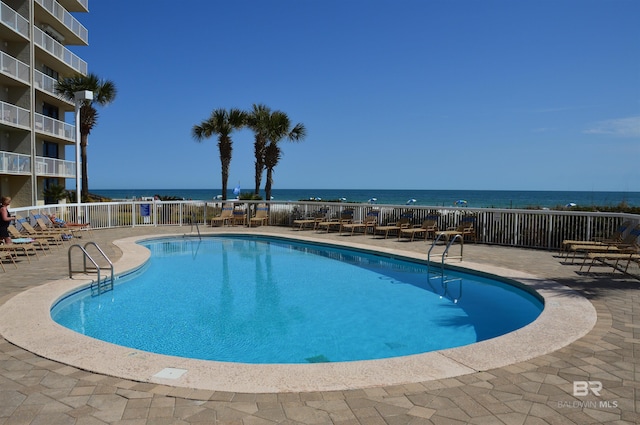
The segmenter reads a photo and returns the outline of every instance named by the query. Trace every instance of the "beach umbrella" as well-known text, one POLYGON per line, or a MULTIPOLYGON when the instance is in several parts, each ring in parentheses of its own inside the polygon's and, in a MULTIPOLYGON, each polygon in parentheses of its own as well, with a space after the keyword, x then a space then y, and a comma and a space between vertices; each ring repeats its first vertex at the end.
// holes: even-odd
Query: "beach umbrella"
POLYGON ((371 198, 367 201, 370 203, 375 203, 377 200, 377 198, 371 198))
POLYGON ((577 206, 577 204, 572 202, 569 203, 565 206, 568 207, 569 207, 569 208, 577 206))
POLYGON ((465 200, 460 199, 460 200, 455 201, 455 203, 454 204, 458 206, 465 206, 467 205, 467 201, 465 200))
POLYGON ((342 202, 343 202, 347 200, 347 199, 348 198, 342 197, 338 199, 342 202))
POLYGON ((406 203, 406 205, 410 205, 416 203, 417 201, 418 200, 411 198, 413 199, 409 199, 406 203))
POLYGON ((233 192, 234 196, 235 194, 236 196, 240 194, 241 191, 240 184, 239 182, 238 185, 234 188, 233 192))

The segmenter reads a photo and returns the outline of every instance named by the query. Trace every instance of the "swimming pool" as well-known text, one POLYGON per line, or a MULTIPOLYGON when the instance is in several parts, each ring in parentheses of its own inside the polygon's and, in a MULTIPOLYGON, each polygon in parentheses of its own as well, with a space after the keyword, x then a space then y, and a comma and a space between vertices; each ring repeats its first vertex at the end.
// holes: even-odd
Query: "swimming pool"
POLYGON ((79 333, 124 346, 157 353, 199 359, 247 363, 299 363, 338 362, 403 356, 470 344, 510 332, 535 320, 543 309, 540 299, 531 293, 506 283, 469 274, 448 272, 445 278, 435 273, 428 276, 426 265, 360 251, 266 237, 248 236, 207 237, 202 240, 175 238, 142 242, 153 254, 143 271, 117 285, 114 291, 93 298, 86 290, 64 298, 53 307, 51 313, 55 321, 79 333))

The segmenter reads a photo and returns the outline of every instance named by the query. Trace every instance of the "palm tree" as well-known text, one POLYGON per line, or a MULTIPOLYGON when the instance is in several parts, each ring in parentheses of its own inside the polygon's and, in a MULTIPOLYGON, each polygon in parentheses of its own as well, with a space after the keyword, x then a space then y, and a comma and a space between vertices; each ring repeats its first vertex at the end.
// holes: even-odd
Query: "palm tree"
POLYGON ((278 163, 282 156, 281 150, 278 145, 281 140, 285 138, 291 141, 299 141, 305 138, 306 134, 306 130, 303 124, 298 123, 292 130, 290 120, 286 113, 280 111, 276 111, 271 114, 269 122, 268 135, 268 144, 265 149, 264 161, 264 165, 267 171, 265 187, 265 194, 266 200, 271 200, 271 190, 273 182, 273 170, 278 163))
POLYGON ((259 195, 262 177, 265 166, 264 162, 265 150, 267 143, 267 135, 271 111, 268 107, 262 104, 254 104, 252 110, 247 115, 247 121, 246 125, 255 133, 254 151, 255 157, 255 185, 254 194, 259 195))
POLYGON ((115 85, 112 81, 101 79, 95 74, 91 73, 87 75, 77 74, 70 77, 61 78, 57 83, 55 87, 56 92, 66 99, 71 101, 75 101, 75 93, 79 91, 89 91, 93 92, 93 100, 85 100, 80 108, 80 121, 75 125, 80 125, 81 177, 82 189, 81 187, 82 200, 86 201, 89 196, 87 152, 88 136, 93 128, 97 123, 98 113, 93 104, 105 106, 114 101, 117 94, 117 90, 115 85))
POLYGON ((242 128, 245 125, 247 113, 238 109, 225 110, 221 108, 213 111, 210 118, 193 127, 192 134, 195 140, 199 142, 216 134, 218 135, 218 146, 220 155, 222 179, 222 200, 227 200, 227 190, 229 167, 232 156, 232 141, 230 135, 234 130, 242 128))

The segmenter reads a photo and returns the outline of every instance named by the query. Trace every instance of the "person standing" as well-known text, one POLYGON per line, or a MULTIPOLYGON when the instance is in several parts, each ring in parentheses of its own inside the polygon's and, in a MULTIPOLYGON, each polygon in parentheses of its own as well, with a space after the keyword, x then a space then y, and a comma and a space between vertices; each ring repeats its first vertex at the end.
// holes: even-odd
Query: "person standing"
POLYGON ((0 216, 0 239, 6 244, 11 244, 12 242, 8 229, 9 226, 13 220, 9 212, 8 208, 11 202, 11 197, 1 197, 0 216))

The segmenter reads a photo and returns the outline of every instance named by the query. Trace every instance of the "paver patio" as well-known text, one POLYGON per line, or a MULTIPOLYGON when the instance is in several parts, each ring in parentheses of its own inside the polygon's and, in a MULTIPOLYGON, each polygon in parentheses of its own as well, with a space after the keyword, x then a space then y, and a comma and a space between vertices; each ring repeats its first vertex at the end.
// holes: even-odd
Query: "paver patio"
MULTIPOLYGON (((556 253, 494 246, 464 244, 464 260, 518 270, 561 283, 583 294, 595 307, 598 317, 596 325, 588 334, 560 350, 512 365, 446 379, 351 390, 290 393, 246 393, 194 390, 132 381, 96 374, 39 357, 0 338, 0 425, 11 424, 301 424, 560 424, 639 423, 640 373, 637 362, 640 352, 640 280, 598 268, 594 274, 579 274, 579 265, 562 264, 556 253), (599 381, 602 385, 601 395, 573 396, 574 381, 599 381)), ((8 267, 6 273, 0 272, 0 305, 15 294, 46 282, 63 278, 68 274, 66 249, 53 250, 30 263, 21 260, 18 271, 8 267)), ((93 238, 113 261, 123 254, 111 241, 137 235, 186 233, 192 229, 175 227, 96 230, 93 238)), ((423 242, 406 242, 303 231, 304 235, 332 241, 352 239, 382 247, 426 254, 428 246, 423 242)), ((290 229, 269 227, 269 231, 295 237, 297 232, 290 229)))

